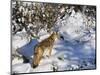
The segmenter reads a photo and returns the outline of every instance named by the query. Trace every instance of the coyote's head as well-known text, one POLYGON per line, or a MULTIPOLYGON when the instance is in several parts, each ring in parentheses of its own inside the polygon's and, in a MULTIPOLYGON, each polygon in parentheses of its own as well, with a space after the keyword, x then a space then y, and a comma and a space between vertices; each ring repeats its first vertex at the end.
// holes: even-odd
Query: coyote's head
POLYGON ((58 33, 59 32, 53 32, 51 36, 54 40, 61 38, 60 37, 58 33))

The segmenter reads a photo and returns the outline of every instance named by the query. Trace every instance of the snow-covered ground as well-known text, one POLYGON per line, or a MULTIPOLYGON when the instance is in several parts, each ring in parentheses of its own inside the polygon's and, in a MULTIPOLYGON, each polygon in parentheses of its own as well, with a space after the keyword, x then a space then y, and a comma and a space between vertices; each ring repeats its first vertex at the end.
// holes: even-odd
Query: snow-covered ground
MULTIPOLYGON (((32 54, 33 56, 33 51, 34 47, 33 49, 34 46, 33 45, 35 40, 33 41, 32 42, 27 44, 26 46, 22 47, 22 49, 21 54, 25 56, 29 59, 30 59, 30 63, 18 63, 11 66, 13 67, 12 70, 13 72, 22 73, 36 72, 40 72, 55 71, 71 70, 86 69, 94 69, 95 67, 95 53, 91 51, 90 48, 89 46, 89 48, 85 50, 84 47, 84 46, 88 47, 87 43, 86 45, 84 44, 85 45, 81 44, 74 44, 69 41, 64 41, 60 40, 56 41, 53 49, 52 55, 48 60, 48 57, 43 58, 40 63, 40 64, 37 68, 33 69, 30 64, 32 59, 31 58, 32 54), (88 52, 89 49, 91 52, 88 52)), ((20 59, 15 62, 21 61, 23 60, 20 59)))
POLYGON ((12 61, 12 72, 15 73, 22 73, 37 72, 41 72, 56 71, 73 70, 93 69, 97 68, 96 67, 96 58, 95 51, 96 53, 95 42, 95 18, 91 17, 88 17, 84 14, 80 12, 76 12, 73 10, 70 16, 66 14, 65 15, 63 18, 63 19, 58 18, 56 22, 56 25, 59 31, 59 35, 63 37, 63 39, 57 39, 59 40, 55 41, 54 46, 53 48, 51 57, 46 57, 42 59, 38 67, 34 69, 31 67, 31 63, 33 56, 34 58, 33 52, 34 54, 34 46, 44 39, 51 35, 44 30, 41 30, 38 34, 40 38, 38 39, 34 38, 31 40, 26 36, 29 36, 22 33, 16 34, 15 34, 12 39, 12 51, 16 50, 18 47, 18 53, 21 55, 25 56, 31 62, 27 63, 23 63, 23 60, 24 59, 15 57, 12 61))

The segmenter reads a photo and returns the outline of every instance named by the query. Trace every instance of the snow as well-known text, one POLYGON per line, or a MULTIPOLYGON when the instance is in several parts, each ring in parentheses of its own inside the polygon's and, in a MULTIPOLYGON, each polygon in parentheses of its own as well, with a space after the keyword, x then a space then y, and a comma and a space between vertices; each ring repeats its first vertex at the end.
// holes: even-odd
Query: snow
POLYGON ((27 32, 21 32, 19 33, 15 34, 17 35, 12 35, 12 53, 13 55, 16 54, 14 55, 19 54, 17 52, 19 48, 30 42, 30 38, 29 40, 30 37, 25 33, 27 32))
POLYGON ((31 69, 29 62, 28 64, 24 64, 22 63, 20 64, 16 64, 12 66, 12 72, 15 73, 28 73, 32 70, 31 69))
POLYGON ((12 62, 12 65, 19 64, 23 63, 23 59, 16 57, 15 56, 12 62))
MULTIPOLYGON (((31 61, 28 63, 23 63, 23 59, 14 58, 13 61, 12 68, 12 72, 15 73, 21 73, 38 72, 42 72, 55 71, 72 70, 90 69, 94 69, 96 68, 95 57, 95 29, 95 20, 89 20, 89 23, 87 17, 87 16, 80 12, 76 12, 73 10, 70 16, 67 15, 67 13, 63 19, 58 18, 56 24, 59 30, 59 35, 63 36, 64 39, 59 39, 55 41, 54 46, 52 50, 52 55, 49 57, 45 57, 41 60, 39 65, 38 67, 33 69, 31 66, 31 62, 34 56, 33 53, 34 53, 34 49, 35 45, 36 45, 44 39, 50 36, 51 35, 44 30, 41 30, 38 34, 38 36, 41 38, 37 39, 33 38, 32 40, 29 40, 28 35, 24 32, 18 33, 13 36, 12 37, 12 51, 14 51, 19 48, 18 52, 19 54, 24 56, 31 61), (87 26, 90 25, 90 27, 87 26), (94 22, 91 22, 92 21, 94 22)), ((60 11, 62 12, 65 10, 63 9, 60 11)))
POLYGON ((38 42, 36 39, 34 39, 27 44, 20 48, 21 49, 17 52, 20 54, 27 57, 28 59, 32 59, 31 58, 34 52, 34 46, 39 43, 38 42))
MULTIPOLYGON (((30 63, 24 64, 26 63, 19 63, 16 67, 16 63, 14 66, 13 64, 13 72, 22 73, 37 72, 44 72, 53 71, 53 67, 58 69, 57 70, 57 71, 70 70, 80 69, 79 68, 80 66, 79 65, 83 64, 83 65, 85 64, 81 62, 84 61, 83 58, 84 55, 82 54, 85 54, 84 60, 85 58, 85 56, 87 60, 86 54, 87 55, 91 54, 92 50, 90 48, 87 44, 83 45, 80 45, 80 46, 76 48, 77 49, 79 48, 79 49, 81 48, 82 49, 82 46, 84 46, 86 47, 83 47, 83 50, 79 50, 75 51, 77 50, 75 50, 76 49, 71 47, 74 47, 74 44, 73 46, 73 44, 69 44, 70 41, 66 42, 67 41, 58 40, 56 41, 53 49, 52 56, 50 58, 46 57, 42 59, 38 67, 34 69, 32 68, 30 64, 32 59, 33 51, 34 48, 31 48, 35 46, 33 45, 39 43, 35 40, 37 39, 33 39, 31 42, 21 48, 21 50, 20 50, 22 55, 26 56, 29 60, 30 58, 30 63), (61 59, 58 59, 59 58, 61 59)), ((93 69, 94 67, 91 63, 91 62, 86 61, 87 63, 90 67, 87 67, 87 66, 81 69, 87 69, 91 68, 91 65, 93 69)), ((76 47, 77 45, 75 46, 75 47, 76 47)))

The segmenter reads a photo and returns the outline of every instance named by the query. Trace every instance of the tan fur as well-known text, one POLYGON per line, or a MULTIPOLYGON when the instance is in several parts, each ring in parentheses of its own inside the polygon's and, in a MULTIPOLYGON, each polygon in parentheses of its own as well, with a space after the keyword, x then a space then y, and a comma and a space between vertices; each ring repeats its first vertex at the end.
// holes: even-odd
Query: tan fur
POLYGON ((45 51, 46 50, 48 50, 49 54, 48 52, 49 55, 48 55, 50 58, 52 50, 54 42, 58 37, 58 33, 56 32, 54 32, 50 35, 52 36, 50 36, 41 42, 37 45, 36 46, 34 54, 34 57, 32 63, 32 67, 34 68, 38 66, 40 62, 41 58, 42 58, 45 51))

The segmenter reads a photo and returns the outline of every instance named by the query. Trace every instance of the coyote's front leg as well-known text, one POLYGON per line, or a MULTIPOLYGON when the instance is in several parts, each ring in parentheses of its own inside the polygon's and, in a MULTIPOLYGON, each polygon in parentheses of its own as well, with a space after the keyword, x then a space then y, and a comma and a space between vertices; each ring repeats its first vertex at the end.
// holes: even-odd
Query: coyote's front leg
POLYGON ((52 45, 49 50, 49 58, 51 56, 52 50, 52 45))

